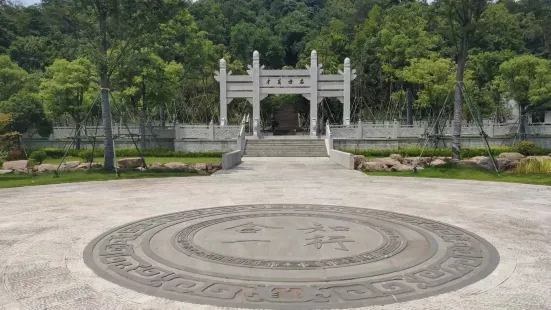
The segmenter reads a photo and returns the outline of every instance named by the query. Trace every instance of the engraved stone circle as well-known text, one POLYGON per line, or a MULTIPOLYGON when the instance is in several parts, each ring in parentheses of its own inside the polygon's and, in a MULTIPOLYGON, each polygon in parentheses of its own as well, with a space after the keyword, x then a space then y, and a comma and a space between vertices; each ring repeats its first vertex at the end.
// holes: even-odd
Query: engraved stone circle
POLYGON ((270 309, 323 309, 346 308, 400 302, 422 298, 455 290, 473 283, 489 275, 499 263, 499 255, 495 248, 481 237, 456 227, 426 219, 386 211, 338 206, 291 205, 249 205, 211 208, 180 212, 142 220, 116 228, 94 239, 84 251, 84 262, 100 276, 110 281, 139 292, 186 302, 224 306, 270 309))

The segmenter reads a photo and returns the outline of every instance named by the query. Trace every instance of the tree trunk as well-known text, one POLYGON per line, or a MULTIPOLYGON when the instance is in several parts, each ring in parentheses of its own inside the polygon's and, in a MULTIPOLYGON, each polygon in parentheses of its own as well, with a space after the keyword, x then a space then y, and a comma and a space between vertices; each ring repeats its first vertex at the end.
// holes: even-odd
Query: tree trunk
POLYGON ((114 170, 114 149, 112 129, 111 111, 109 93, 109 82, 107 58, 107 51, 108 47, 107 36, 107 9, 101 6, 98 10, 99 27, 101 38, 99 50, 102 57, 99 69, 101 93, 102 114, 104 137, 104 169, 109 170, 114 170))
POLYGON ((162 129, 165 129, 166 125, 165 114, 165 109, 164 104, 161 104, 159 107, 160 118, 161 126, 162 129))
POLYGON ((455 94, 454 99, 454 119, 452 125, 453 129, 452 140, 452 161, 458 162, 461 158, 461 130, 463 117, 462 98, 462 92, 464 73, 467 58, 468 48, 468 42, 467 35, 468 34, 464 33, 462 38, 461 43, 458 59, 455 94))
POLYGON ((81 148, 81 136, 80 131, 81 125, 79 120, 75 125, 75 148, 78 150, 82 149, 81 148))
POLYGON ((519 127, 518 131, 519 135, 519 139, 522 141, 526 141, 526 128, 527 120, 526 109, 526 105, 521 103, 518 103, 519 107, 519 127))
POLYGON ((406 90, 407 98, 407 125, 412 126, 413 124, 413 95, 409 88, 406 90))
POLYGON ((142 79, 142 107, 140 113, 140 124, 139 128, 140 136, 140 147, 143 151, 146 147, 146 96, 145 81, 146 80, 142 79))

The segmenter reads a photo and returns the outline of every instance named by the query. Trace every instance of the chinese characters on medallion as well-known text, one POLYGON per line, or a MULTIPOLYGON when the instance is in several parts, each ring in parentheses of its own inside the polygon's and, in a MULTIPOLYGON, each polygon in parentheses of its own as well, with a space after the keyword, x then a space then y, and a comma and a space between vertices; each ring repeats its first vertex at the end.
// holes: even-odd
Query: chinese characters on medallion
MULTIPOLYGON (((327 226, 327 229, 323 224, 312 222, 312 227, 300 228, 296 229, 300 231, 304 231, 306 236, 305 241, 311 241, 306 243, 302 246, 313 246, 317 249, 321 249, 325 244, 334 244, 334 250, 349 251, 345 244, 346 243, 356 242, 349 237, 338 235, 332 235, 336 232, 346 232, 350 231, 350 228, 345 226, 327 226), (309 235, 309 234, 317 233, 313 235, 309 235)), ((262 231, 264 229, 284 229, 283 227, 279 227, 257 224, 253 222, 249 222, 240 225, 227 228, 224 230, 233 230, 238 233, 243 234, 255 234, 262 231)), ((271 242, 271 240, 253 239, 242 239, 244 240, 222 241, 222 243, 232 243, 255 242, 271 242)))

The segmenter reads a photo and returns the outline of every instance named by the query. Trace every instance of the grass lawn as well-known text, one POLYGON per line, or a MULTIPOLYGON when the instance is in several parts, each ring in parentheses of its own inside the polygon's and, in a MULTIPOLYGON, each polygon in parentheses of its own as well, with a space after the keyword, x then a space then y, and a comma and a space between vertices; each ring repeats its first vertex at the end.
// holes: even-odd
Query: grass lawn
POLYGON ((544 185, 551 186, 551 174, 528 174, 506 173, 500 173, 499 175, 494 172, 481 170, 468 167, 454 166, 450 166, 427 168, 416 173, 411 171, 403 172, 366 172, 367 175, 378 176, 393 176, 408 177, 431 178, 453 179, 468 180, 486 181, 505 182, 544 185))
MULTIPOLYGON (((181 162, 189 164, 202 163, 221 163, 222 159, 218 157, 206 158, 198 157, 200 158, 193 158, 171 157, 145 157, 145 162, 146 160, 147 165, 151 165, 152 163, 157 162, 164 164, 171 162, 181 162)), ((55 159, 49 158, 44 161, 45 164, 59 164, 61 161, 61 159, 55 159)), ((67 157, 64 162, 71 161, 78 161, 83 162, 82 158, 74 157, 67 157)), ((103 157, 99 157, 94 159, 95 162, 103 163, 103 157)), ((124 158, 125 157, 120 157, 116 160, 124 158)))
POLYGON ((62 172, 59 177, 54 178, 53 173, 33 174, 14 174, 0 175, 0 188, 5 188, 40 185, 94 181, 99 181, 123 179, 152 178, 177 177, 204 176, 197 173, 171 172, 151 172, 125 171, 121 172, 119 179, 114 172, 98 171, 92 171, 90 172, 62 172))

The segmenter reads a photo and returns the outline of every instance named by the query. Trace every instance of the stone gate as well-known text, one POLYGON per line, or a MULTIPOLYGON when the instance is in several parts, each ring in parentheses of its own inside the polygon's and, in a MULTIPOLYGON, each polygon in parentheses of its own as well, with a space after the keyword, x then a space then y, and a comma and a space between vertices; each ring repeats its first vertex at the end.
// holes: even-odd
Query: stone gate
POLYGON ((253 105, 253 133, 255 137, 261 137, 260 126, 260 101, 269 95, 294 94, 299 94, 310 100, 310 135, 315 136, 318 110, 318 105, 324 98, 333 97, 343 103, 343 119, 344 125, 350 125, 350 105, 351 81, 356 78, 355 70, 351 70, 350 58, 345 58, 344 63, 344 71, 339 70, 339 74, 323 75, 323 65, 318 63, 317 51, 311 51, 311 62, 307 69, 281 70, 269 70, 260 65, 259 54, 257 50, 253 54, 253 61, 252 66, 248 66, 247 75, 232 75, 232 71, 227 71, 225 59, 220 59, 220 71, 216 73, 215 79, 220 83, 220 125, 224 127, 227 123, 227 106, 234 98, 245 98, 253 105))

